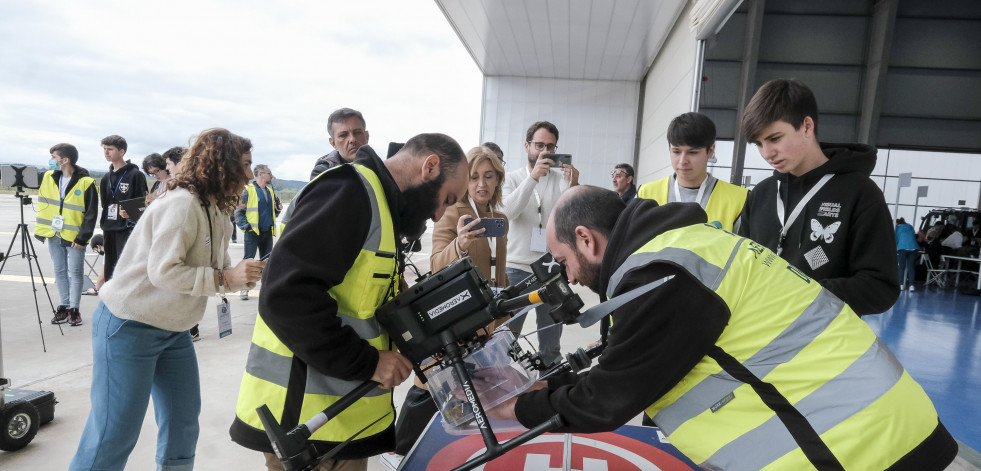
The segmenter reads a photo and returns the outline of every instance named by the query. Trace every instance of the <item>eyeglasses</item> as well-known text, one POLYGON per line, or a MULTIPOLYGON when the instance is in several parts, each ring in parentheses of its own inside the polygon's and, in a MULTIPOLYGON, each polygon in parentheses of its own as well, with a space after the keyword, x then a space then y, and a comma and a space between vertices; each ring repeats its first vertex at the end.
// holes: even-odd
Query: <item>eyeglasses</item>
POLYGON ((624 177, 628 176, 626 171, 621 170, 615 170, 611 172, 611 176, 624 176, 624 177))
POLYGON ((533 145, 536 150, 541 151, 546 149, 550 152, 554 152, 558 147, 554 144, 547 144, 542 142, 538 142, 528 141, 528 143, 533 145))

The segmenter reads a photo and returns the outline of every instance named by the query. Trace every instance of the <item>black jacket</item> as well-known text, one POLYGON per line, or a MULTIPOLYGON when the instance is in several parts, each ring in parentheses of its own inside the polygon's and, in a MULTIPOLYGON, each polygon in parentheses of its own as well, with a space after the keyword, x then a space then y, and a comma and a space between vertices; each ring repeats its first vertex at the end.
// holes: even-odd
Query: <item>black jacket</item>
POLYGON ((796 205, 821 177, 831 173, 836 174, 807 204, 791 227, 784 242, 781 256, 843 300, 859 315, 880 313, 889 309, 898 298, 899 292, 893 221, 881 190, 869 177, 876 163, 876 148, 861 144, 821 144, 822 150, 830 160, 800 177, 777 172, 757 185, 750 193, 741 216, 740 234, 756 241, 776 252, 783 222, 778 219, 776 201, 779 182, 780 199, 787 203, 785 213, 788 217, 796 205))
POLYGON ((116 172, 110 164, 109 172, 103 175, 100 184, 100 197, 102 209, 100 220, 100 226, 104 232, 131 230, 133 226, 128 219, 117 216, 116 220, 107 219, 109 205, 118 203, 125 200, 137 198, 145 198, 148 192, 148 188, 146 178, 137 165, 128 161, 125 165, 116 172))
MULTIPOLYGON (((360 382, 371 378, 378 363, 379 352, 349 326, 343 326, 337 315, 337 304, 328 293, 329 289, 341 283, 358 256, 368 235, 372 212, 368 196, 355 168, 349 165, 337 169, 306 185, 292 201, 293 211, 287 229, 274 247, 263 273, 259 304, 260 315, 269 328, 293 353, 295 374, 291 375, 290 392, 302 393, 306 368, 313 368, 322 373, 336 378, 360 382)), ((405 206, 402 195, 392 176, 381 160, 368 145, 359 150, 355 162, 372 169, 380 179, 394 219, 393 224, 397 232, 399 210, 405 206)), ((356 459, 395 449, 394 426, 385 432, 362 439, 355 439, 338 455, 338 459, 356 459)), ((268 439, 263 431, 253 428, 236 418, 230 431, 233 441, 252 449, 271 452, 268 439)), ((327 449, 335 444, 317 443, 327 449)))
POLYGON ((317 160, 311 173, 310 180, 314 179, 321 173, 333 167, 347 163, 340 155, 338 151, 334 150, 328 154, 321 157, 317 160))
MULTIPOLYGON (((98 192, 94 183, 84 192, 84 205, 85 211, 80 229, 73 242, 85 247, 93 236, 99 208, 98 203, 98 192)), ((71 178, 67 186, 70 191, 77 183, 80 178, 89 176, 89 172, 84 168, 76 166, 71 178)), ((60 183, 62 176, 61 170, 57 170, 51 175, 56 184, 60 183)), ((62 239, 61 245, 65 247, 70 247, 73 243, 62 239)))
MULTIPOLYGON (((656 263, 628 273, 621 283, 618 294, 669 275, 678 275, 666 284, 620 308, 612 314, 613 323, 609 333, 609 344, 594 367, 577 377, 571 374, 550 379, 550 388, 524 394, 517 400, 515 412, 522 425, 530 428, 561 412, 566 425, 562 430, 589 433, 611 431, 625 424, 677 384, 706 354, 721 334, 729 319, 729 308, 711 291, 678 266, 667 263, 656 263)), ((660 207, 652 200, 634 198, 618 220, 605 251, 599 275, 601 292, 605 292, 609 278, 628 256, 655 237, 669 230, 707 221, 706 213, 695 203, 675 203, 660 207)))

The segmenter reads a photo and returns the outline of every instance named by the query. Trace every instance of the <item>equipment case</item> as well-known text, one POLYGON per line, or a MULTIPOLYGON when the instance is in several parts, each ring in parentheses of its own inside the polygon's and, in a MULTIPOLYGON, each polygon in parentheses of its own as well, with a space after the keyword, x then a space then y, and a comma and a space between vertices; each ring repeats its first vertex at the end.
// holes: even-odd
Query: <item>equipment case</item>
POLYGON ((15 401, 22 400, 32 403, 39 413, 40 425, 45 424, 53 420, 54 416, 55 405, 57 402, 54 393, 50 391, 32 391, 13 388, 9 388, 4 391, 5 399, 4 403, 8 404, 15 401))

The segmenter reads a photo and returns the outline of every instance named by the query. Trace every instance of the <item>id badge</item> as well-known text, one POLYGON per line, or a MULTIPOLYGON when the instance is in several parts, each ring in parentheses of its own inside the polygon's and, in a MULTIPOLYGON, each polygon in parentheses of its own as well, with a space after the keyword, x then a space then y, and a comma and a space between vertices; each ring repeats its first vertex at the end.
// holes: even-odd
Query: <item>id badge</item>
POLYGON ((543 253, 547 251, 545 236, 545 229, 538 227, 533 227, 531 236, 530 245, 530 250, 543 253))
POLYGON ((110 220, 117 220, 118 214, 118 205, 116 204, 110 204, 107 209, 107 219, 110 220))
POLYGON ((232 323, 229 303, 226 298, 222 297, 220 302, 218 303, 217 308, 219 332, 219 337, 222 338, 232 334, 232 323))
POLYGON ((64 217, 61 215, 55 215, 52 219, 51 224, 51 228, 56 232, 61 232, 64 226, 64 217))

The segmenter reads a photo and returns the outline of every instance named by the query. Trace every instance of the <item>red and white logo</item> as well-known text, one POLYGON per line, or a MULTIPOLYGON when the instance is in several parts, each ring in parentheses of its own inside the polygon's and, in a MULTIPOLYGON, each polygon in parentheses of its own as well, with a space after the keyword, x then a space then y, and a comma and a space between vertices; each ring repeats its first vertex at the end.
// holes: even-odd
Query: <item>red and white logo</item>
MULTIPOLYGON (((690 471, 691 467, 667 452, 637 440, 614 433, 600 433, 585 435, 573 435, 551 434, 540 436, 475 469, 487 471, 561 471, 565 469, 580 471, 690 471)), ((439 471, 450 470, 485 452, 485 447, 481 435, 473 435, 450 443, 434 455, 426 467, 426 471, 439 471)), ((498 434, 499 439, 509 439, 518 434, 498 434)))

